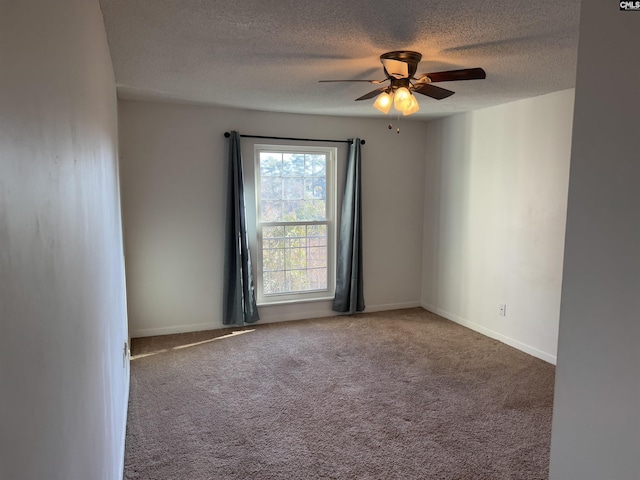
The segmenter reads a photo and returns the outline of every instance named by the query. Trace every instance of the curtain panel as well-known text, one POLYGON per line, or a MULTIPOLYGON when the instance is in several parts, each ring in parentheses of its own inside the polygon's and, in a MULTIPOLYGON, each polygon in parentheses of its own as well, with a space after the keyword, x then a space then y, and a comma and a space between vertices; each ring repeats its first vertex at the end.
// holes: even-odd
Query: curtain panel
POLYGON ((358 137, 350 140, 351 142, 347 163, 347 170, 343 200, 341 220, 337 249, 336 282, 336 292, 332 307, 334 311, 351 314, 363 311, 365 307, 363 291, 362 238, 361 178, 361 141, 358 137))
POLYGON ((253 280, 247 231, 242 159, 240 143, 240 134, 234 130, 229 137, 228 150, 228 180, 226 214, 226 230, 224 260, 223 309, 223 325, 243 325, 257 322, 259 318, 253 280))

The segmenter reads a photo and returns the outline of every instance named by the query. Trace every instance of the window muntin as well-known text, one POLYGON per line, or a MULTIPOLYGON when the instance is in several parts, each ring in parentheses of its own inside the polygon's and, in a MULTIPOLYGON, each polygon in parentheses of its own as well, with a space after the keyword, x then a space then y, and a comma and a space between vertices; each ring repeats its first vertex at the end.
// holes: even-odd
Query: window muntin
POLYGON ((298 147, 257 145, 255 153, 258 252, 257 279, 258 302, 262 304, 327 298, 331 298, 334 292, 335 212, 335 165, 336 149, 327 147, 298 147))

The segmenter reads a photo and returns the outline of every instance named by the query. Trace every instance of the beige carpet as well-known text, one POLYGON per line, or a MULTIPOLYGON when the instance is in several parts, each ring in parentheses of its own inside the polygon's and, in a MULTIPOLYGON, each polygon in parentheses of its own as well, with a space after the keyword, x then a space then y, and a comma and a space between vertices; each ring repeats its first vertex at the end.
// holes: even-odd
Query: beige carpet
POLYGON ((251 326, 236 334, 237 329, 134 340, 125 466, 125 479, 438 479, 547 479, 554 379, 554 366, 418 308, 345 317, 251 326))

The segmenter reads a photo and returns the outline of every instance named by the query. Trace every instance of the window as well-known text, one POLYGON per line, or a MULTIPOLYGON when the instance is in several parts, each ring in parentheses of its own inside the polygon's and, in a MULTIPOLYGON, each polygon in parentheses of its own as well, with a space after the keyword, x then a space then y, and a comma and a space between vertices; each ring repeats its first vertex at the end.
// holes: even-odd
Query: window
POLYGON ((257 208, 257 266, 256 287, 258 304, 264 304, 333 298, 335 283, 335 172, 336 149, 328 147, 300 147, 255 145, 255 177, 257 208))

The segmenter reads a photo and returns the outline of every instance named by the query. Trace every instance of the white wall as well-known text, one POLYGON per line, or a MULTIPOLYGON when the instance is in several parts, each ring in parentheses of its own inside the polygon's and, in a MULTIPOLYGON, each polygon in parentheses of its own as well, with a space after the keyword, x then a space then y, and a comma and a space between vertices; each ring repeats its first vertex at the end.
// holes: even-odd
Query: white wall
POLYGON ((586 1, 582 3, 572 152, 557 370, 551 450, 550 478, 560 480, 624 480, 640 478, 640 157, 639 150, 640 64, 637 60, 640 41, 640 12, 619 12, 616 2, 586 1))
POLYGON ((35 0, 1 1, 0 21, 0 478, 10 480, 52 479, 69 480, 122 478, 129 364, 123 361, 123 345, 127 338, 124 277, 116 160, 117 142, 115 82, 98 0, 35 0))
MULTIPOLYGON (((226 142, 223 133, 232 129, 246 134, 341 139, 360 137, 366 140, 363 150, 363 205, 365 298, 368 310, 420 306, 425 123, 403 121, 400 135, 388 130, 386 118, 363 119, 257 112, 169 103, 121 101, 119 105, 120 155, 130 324, 132 337, 221 328, 226 174, 226 142)), ((261 323, 335 314, 330 309, 330 301, 292 305, 260 307, 261 323)), ((243 139, 243 150, 247 180, 252 180, 253 143, 266 141, 243 139)), ((343 187, 347 145, 339 143, 338 178, 339 192, 343 187)), ((253 196, 248 196, 246 205, 253 206, 253 196)))
POLYGON ((424 238, 422 302, 425 308, 550 362, 555 362, 558 326, 573 104, 573 89, 441 119, 428 123, 424 224, 424 238), (499 316, 499 304, 507 304, 506 316, 499 316))

